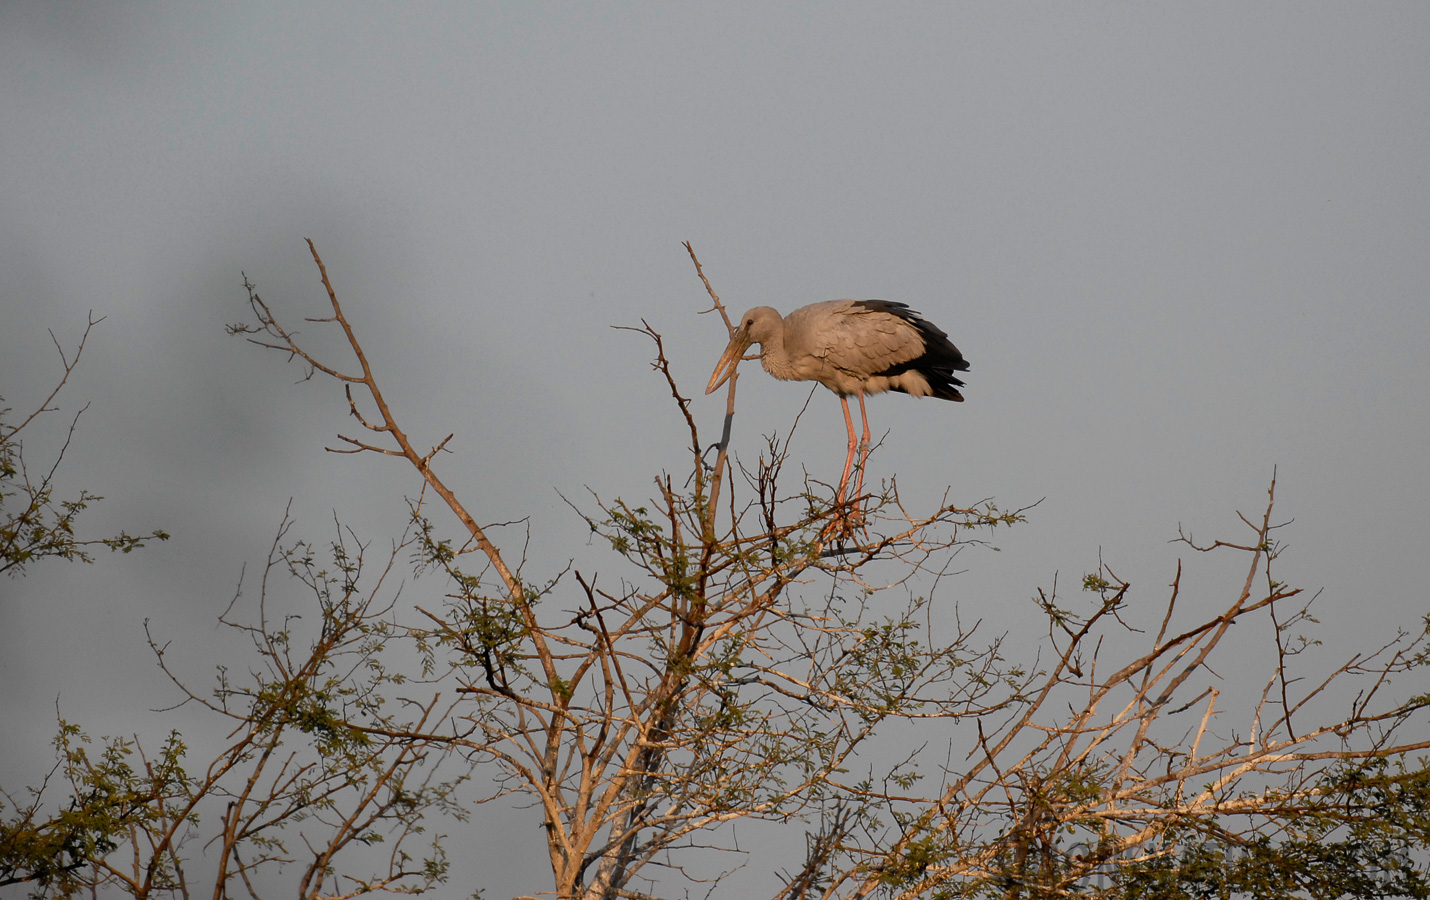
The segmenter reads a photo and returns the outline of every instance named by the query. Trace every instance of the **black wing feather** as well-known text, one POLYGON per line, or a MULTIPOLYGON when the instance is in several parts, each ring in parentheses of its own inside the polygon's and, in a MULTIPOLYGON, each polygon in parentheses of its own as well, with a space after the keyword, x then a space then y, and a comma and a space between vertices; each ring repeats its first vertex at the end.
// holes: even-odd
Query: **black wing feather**
POLYGON ((964 398, 957 388, 964 386, 964 382, 955 376, 954 372, 969 371, 970 365, 957 348, 950 342, 946 333, 903 303, 883 300, 860 300, 854 304, 871 312, 879 312, 896 316, 914 327, 918 332, 924 344, 924 353, 918 357, 875 374, 893 376, 914 370, 922 374, 934 391, 933 395, 942 399, 961 402, 964 398))

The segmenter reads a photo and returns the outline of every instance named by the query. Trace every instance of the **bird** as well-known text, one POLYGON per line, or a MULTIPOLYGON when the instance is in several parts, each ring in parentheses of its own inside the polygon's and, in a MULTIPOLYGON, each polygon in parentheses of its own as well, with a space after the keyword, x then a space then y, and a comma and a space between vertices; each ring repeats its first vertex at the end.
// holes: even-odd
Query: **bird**
POLYGON ((751 344, 759 344, 762 367, 777 379, 818 382, 839 396, 848 432, 848 452, 836 496, 836 505, 843 506, 857 446, 860 450, 859 473, 854 497, 860 497, 870 438, 865 395, 893 391, 962 403, 964 382, 954 373, 967 371, 971 366, 945 332, 902 302, 845 299, 808 304, 783 317, 773 307, 759 306, 744 313, 710 379, 706 393, 713 393, 732 376, 751 344), (857 397, 863 426, 862 439, 856 434, 848 402, 850 396, 857 397))

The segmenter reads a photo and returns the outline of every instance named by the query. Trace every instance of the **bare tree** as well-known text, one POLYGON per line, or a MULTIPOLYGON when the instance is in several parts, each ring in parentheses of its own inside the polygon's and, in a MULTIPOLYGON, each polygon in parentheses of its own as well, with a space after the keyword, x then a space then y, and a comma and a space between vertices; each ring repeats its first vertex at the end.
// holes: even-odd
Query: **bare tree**
MULTIPOLYGON (((1245 576, 1221 605, 1188 610, 1180 566, 1153 631, 1134 628, 1129 585, 1104 564, 1081 583, 1087 599, 1071 602, 1054 588, 1035 597, 1047 629, 1034 652, 961 619, 956 605, 936 602, 958 555, 1022 520, 1027 510, 902 496, 894 480, 864 499, 862 527, 853 530, 831 487, 805 478, 788 488, 789 435, 768 437, 753 460, 730 452, 737 379, 730 379, 721 440, 707 447, 654 328, 639 327, 688 437, 677 474, 659 474, 648 500, 592 498, 570 505, 614 556, 615 576, 572 568, 541 584, 524 577, 526 548, 510 557, 436 470, 450 437, 420 444, 402 428, 310 242, 328 296, 325 314, 305 320, 339 329, 352 355, 346 364, 316 356, 247 284, 254 323, 229 328, 342 384, 358 429, 331 450, 403 458, 420 477, 408 532, 380 556, 340 525, 325 547, 292 538, 286 514, 251 601, 240 592, 220 621, 248 646, 242 674, 220 667, 216 690, 199 690, 173 669, 161 637, 150 642, 184 705, 204 707, 229 729, 220 747, 199 755, 175 732, 148 751, 138 736, 92 744, 78 728, 62 721, 54 772, 0 820, 0 885, 27 883, 41 896, 95 895, 336 898, 429 891, 448 877, 438 816, 465 817, 475 804, 520 797, 540 823, 553 881, 532 895, 599 900, 714 893, 746 854, 733 840, 737 822, 806 823, 804 857, 759 859, 782 878, 771 899, 886 897, 1430 896, 1430 877, 1412 852, 1430 842, 1430 770, 1423 761, 1426 696, 1400 687, 1430 659, 1424 627, 1324 669, 1312 662, 1310 601, 1271 573, 1279 552, 1274 475, 1265 506, 1239 542, 1182 540, 1189 553, 1242 560, 1245 576), (1251 685, 1219 679, 1218 661, 1261 640, 1262 679, 1251 685), (439 600, 407 602, 399 586, 403 558, 443 583, 439 600), (295 589, 310 615, 286 614, 295 589)), ((695 268, 728 332, 725 310, 687 244, 695 268)), ((10 540, 8 553, 43 545, 10 540)))
MULTIPOLYGON (((201 704, 229 719, 233 729, 207 765, 191 773, 188 744, 174 731, 147 752, 139 736, 106 739, 97 746, 80 728, 61 719, 54 767, 40 785, 22 794, 0 793, 0 887, 25 883, 41 895, 66 896, 114 887, 134 897, 188 896, 209 878, 213 897, 231 896, 237 884, 254 894, 271 869, 297 867, 300 897, 341 897, 376 891, 418 892, 442 880, 446 864, 438 843, 420 857, 408 853, 428 814, 443 808, 462 773, 444 781, 423 745, 370 737, 346 724, 352 718, 415 730, 443 711, 435 695, 424 708, 384 708, 384 693, 397 679, 379 661, 396 595, 389 577, 404 545, 395 546, 375 578, 368 573, 368 548, 340 528, 324 562, 319 549, 289 538, 286 515, 262 578, 256 624, 244 623, 237 596, 221 622, 250 639, 258 661, 245 676, 231 678, 224 669, 215 692, 184 690, 187 702, 201 704), (266 612, 269 593, 283 577, 305 590, 318 613, 318 629, 307 636, 296 618, 273 622, 266 612), (389 845, 388 857, 359 878, 350 874, 366 864, 339 854, 381 840, 389 845), (200 821, 217 826, 206 835, 200 821), (200 844, 212 855, 192 852, 200 844)), ((84 407, 71 420, 59 449, 38 475, 26 465, 22 433, 44 420, 77 367, 93 327, 103 320, 91 317, 77 347, 68 355, 52 335, 64 369, 50 394, 16 426, 0 426, 0 571, 17 577, 46 557, 91 563, 94 546, 128 552, 169 536, 164 531, 102 538, 77 537, 77 519, 98 496, 87 491, 60 500, 56 478, 84 407)), ((151 644, 165 672, 164 646, 151 644)))
MULTIPOLYGON (((459 541, 414 507, 421 564, 449 578, 448 600, 407 629, 438 684, 451 684, 458 698, 420 728, 345 722, 372 738, 459 752, 502 793, 520 793, 540 810, 557 898, 653 897, 730 845, 730 823, 751 819, 814 821, 805 861, 791 866, 781 897, 1051 896, 1083 891, 1092 877, 1118 877, 1176 853, 1191 833, 1248 841, 1344 797, 1347 782, 1336 773, 1406 756, 1430 744, 1401 732, 1420 717, 1426 698, 1390 699, 1391 681, 1426 662, 1426 633, 1408 634, 1310 679, 1290 673, 1309 605, 1270 574, 1276 552, 1273 487, 1247 541, 1187 547, 1248 556, 1245 586, 1215 616, 1185 620, 1179 571, 1159 629, 1151 640, 1121 620, 1130 587, 1105 568, 1083 584, 1096 598, 1090 609, 1075 609, 1053 590, 1038 597, 1048 624, 1045 661, 1009 662, 1002 642, 930 606, 955 554, 1026 511, 903 498, 892 481, 869 499, 865 531, 847 535, 827 489, 806 479, 792 493, 781 486, 789 441, 769 437, 756 462, 736 465, 728 451, 737 380, 730 379, 724 435, 710 453, 670 368, 659 333, 642 326, 689 439, 685 475, 660 475, 647 502, 593 498, 584 520, 641 576, 610 580, 576 570, 542 585, 530 585, 436 471, 435 461, 452 437, 420 445, 401 428, 311 242, 327 293, 328 313, 305 321, 339 327, 355 360, 347 366, 314 356, 249 284, 254 324, 231 329, 342 383, 360 431, 333 450, 404 458, 461 524, 459 541), (1255 616, 1271 620, 1265 681, 1238 731, 1228 719, 1244 698, 1225 698, 1210 668, 1229 633, 1255 616), (846 774, 875 737, 896 721, 951 742, 947 763, 902 759, 876 777, 854 780, 846 774), (1348 706, 1327 718, 1327 706, 1343 680, 1361 683, 1348 706)), ((690 251, 716 312, 729 319, 690 251)), ((435 715, 437 707, 414 695, 406 701, 435 715)))
POLYGON ((689 431, 690 492, 668 474, 658 479, 650 506, 595 499, 597 512, 583 514, 592 529, 648 577, 611 591, 579 570, 571 574, 579 597, 576 615, 538 615, 538 602, 558 585, 528 586, 436 472, 432 462, 450 437, 423 451, 407 435, 383 396, 365 354, 324 273, 332 315, 308 320, 336 324, 345 333, 357 363, 350 373, 311 355, 250 287, 255 340, 345 384, 351 413, 371 437, 340 436, 339 452, 373 452, 407 459, 466 529, 468 539, 460 549, 436 537, 436 526, 419 516, 426 564, 444 570, 454 588, 447 608, 422 612, 430 623, 413 637, 441 649, 464 701, 451 714, 452 733, 382 734, 439 743, 496 765, 503 788, 533 795, 541 810, 558 898, 629 896, 647 868, 673 866, 666 854, 680 846, 718 846, 720 825, 743 818, 785 819, 810 813, 830 794, 832 779, 887 718, 964 717, 1002 705, 1015 692, 996 670, 996 646, 972 652, 963 633, 946 649, 929 648, 917 637, 929 603, 908 587, 920 576, 936 582, 970 534, 1021 518, 988 505, 964 509, 945 503, 923 514, 906 509, 893 487, 872 505, 869 541, 830 546, 831 507, 809 489, 795 498, 780 496, 777 481, 788 447, 774 440, 755 468, 739 471, 755 496, 723 518, 712 504, 730 467, 724 443, 710 468, 693 414, 670 372, 660 336, 648 327, 640 329, 653 343, 659 370, 689 431), (840 585, 811 608, 789 602, 789 589, 818 577, 840 585), (901 609, 874 619, 867 592, 904 593, 901 609), (479 551, 484 571, 468 572, 464 555, 479 551), (893 563, 880 583, 872 580, 881 563, 893 563))
POLYGON ((436 813, 466 814, 450 802, 466 770, 447 777, 425 743, 381 737, 381 731, 419 731, 449 713, 436 692, 421 706, 388 703, 391 690, 404 680, 381 660, 393 629, 394 565, 412 542, 401 542, 370 572, 368 548, 341 527, 327 551, 290 538, 286 513, 260 580, 256 622, 238 618, 241 590, 219 621, 250 641, 255 661, 240 675, 220 666, 216 689, 196 693, 170 671, 165 646, 150 640, 160 665, 179 688, 186 704, 199 704, 229 721, 232 728, 206 764, 194 768, 188 743, 174 731, 155 752, 146 751, 140 737, 104 740, 97 750, 77 726, 61 721, 55 770, 25 801, 5 796, 18 815, 0 825, 0 884, 31 883, 50 896, 114 889, 137 898, 207 894, 217 898, 268 895, 281 872, 297 872, 297 897, 336 900, 377 892, 420 893, 445 880, 447 864, 438 836, 416 851, 436 813), (317 629, 304 629, 301 616, 270 617, 267 606, 286 585, 296 585, 318 612, 317 629), (46 814, 50 782, 61 784, 69 796, 57 814, 46 814), (379 855, 354 851, 381 845, 388 849, 379 855))
POLYGON ((831 879, 822 896, 922 897, 955 886, 954 894, 1019 896, 1126 895, 1126 874, 1175 857, 1193 837, 1214 837, 1226 846, 1256 846, 1312 825, 1323 834, 1384 815, 1386 810, 1346 802, 1369 786, 1416 782, 1422 794, 1427 773, 1422 762, 1387 776, 1384 763, 1430 747, 1422 726, 1426 694, 1396 701, 1385 698, 1391 681, 1426 665, 1427 632, 1403 633, 1372 653, 1357 653, 1329 672, 1296 677, 1291 662, 1308 644, 1298 631, 1312 623, 1307 600, 1271 574, 1277 552, 1273 481, 1260 521, 1242 517, 1251 534, 1246 542, 1197 544, 1187 535, 1181 541, 1195 551, 1244 553, 1247 563, 1245 583, 1218 614, 1177 625, 1183 575, 1179 565, 1159 628, 1151 639, 1120 621, 1129 588, 1106 568, 1083 582, 1100 600, 1088 613, 1070 611, 1056 595, 1038 595, 1050 626, 1045 646, 1054 650, 1051 665, 996 716, 976 716, 961 766, 946 767, 941 791, 924 797, 886 790, 865 795, 900 811, 892 827, 844 845, 847 862, 831 879), (1230 703, 1248 706, 1238 721, 1211 666, 1229 633, 1257 615, 1270 620, 1263 681, 1230 703), (1355 682, 1354 690, 1334 692, 1346 680, 1355 682), (1348 700, 1317 704, 1334 693, 1348 700))

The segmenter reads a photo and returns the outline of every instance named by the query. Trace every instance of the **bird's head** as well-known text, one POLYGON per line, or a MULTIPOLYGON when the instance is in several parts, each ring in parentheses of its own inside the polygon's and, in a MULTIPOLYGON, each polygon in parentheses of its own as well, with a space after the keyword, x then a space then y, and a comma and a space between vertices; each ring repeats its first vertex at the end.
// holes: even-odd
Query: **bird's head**
POLYGON ((744 314, 727 347, 716 366, 707 387, 707 394, 712 393, 725 383, 735 372, 738 363, 752 344, 759 343, 763 346, 764 342, 777 333, 784 322, 777 311, 769 307, 755 307, 744 314))

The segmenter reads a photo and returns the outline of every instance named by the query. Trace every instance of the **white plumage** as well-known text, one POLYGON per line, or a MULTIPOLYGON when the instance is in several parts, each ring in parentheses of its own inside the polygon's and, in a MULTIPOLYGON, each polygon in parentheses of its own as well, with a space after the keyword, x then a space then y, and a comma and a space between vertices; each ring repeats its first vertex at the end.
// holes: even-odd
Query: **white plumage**
POLYGON ((862 481, 870 437, 864 395, 896 390, 916 397, 931 396, 953 401, 964 400, 958 388, 964 386, 954 373, 969 370, 969 364, 943 331, 901 303, 878 300, 838 300, 806 305, 783 317, 771 307, 757 307, 745 313, 710 379, 707 394, 719 388, 734 372, 749 345, 759 343, 761 364, 771 375, 782 380, 815 380, 839 395, 849 436, 848 453, 836 500, 843 504, 856 446, 861 449, 856 497, 862 495, 862 481), (863 422, 862 442, 856 434, 847 400, 850 395, 858 398, 863 422))

